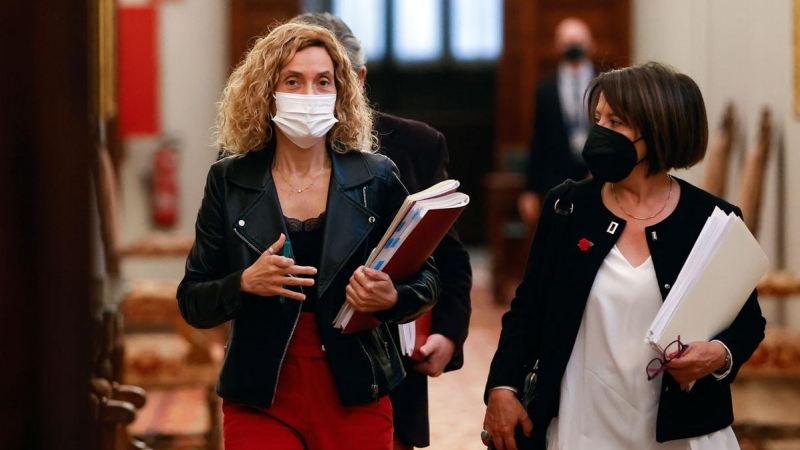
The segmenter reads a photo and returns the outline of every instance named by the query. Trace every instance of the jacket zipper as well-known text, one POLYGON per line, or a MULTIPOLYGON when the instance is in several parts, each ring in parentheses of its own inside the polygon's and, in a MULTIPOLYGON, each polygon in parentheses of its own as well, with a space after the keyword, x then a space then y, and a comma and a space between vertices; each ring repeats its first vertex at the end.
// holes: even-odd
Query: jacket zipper
MULTIPOLYGON (((273 393, 271 401, 270 406, 274 403, 278 384, 281 375, 282 367, 291 339, 295 331, 300 315, 301 307, 298 307, 298 311, 288 340, 287 341, 279 363, 275 384, 273 388, 273 393)), ((374 369, 373 374, 374 376, 374 369)))
MULTIPOLYGON (((297 324, 299 320, 301 308, 298 308, 294 323, 280 360, 279 363, 275 384, 273 387, 273 393, 270 406, 274 403, 283 363, 291 340, 296 329, 297 324)), ((234 227, 234 233, 246 244, 259 255, 264 254, 260 250, 247 239, 239 230, 234 227)), ((375 379, 375 373, 373 367, 373 379, 375 379)), ((362 344, 362 349, 364 348, 362 344)))
MULTIPOLYGON (((370 255, 369 235, 365 241, 363 262, 364 261, 366 265, 366 262, 370 255)), ((363 200, 365 209, 368 209, 367 192, 368 187, 365 185, 362 189, 363 200)))
MULTIPOLYGON (((381 338, 382 343, 383 342, 386 355, 389 360, 391 360, 391 357, 389 351, 388 341, 385 339, 381 338)), ((381 324, 381 325, 387 334, 388 338, 391 339, 391 334, 388 327, 385 323, 381 324)))
POLYGON ((236 235, 246 244, 260 256, 264 252, 260 250, 245 237, 238 229, 234 227, 233 230, 236 235))
POLYGON ((376 374, 372 357, 367 351, 363 344, 362 339, 361 341, 361 336, 358 336, 358 340, 362 350, 368 358, 373 378, 373 383, 371 386, 371 390, 372 396, 375 400, 376 404, 379 402, 378 397, 378 387, 376 374))
POLYGON ((231 343, 233 338, 234 330, 233 331, 233 326, 235 322, 235 319, 232 319, 230 325, 229 324, 228 337, 226 343, 224 347, 224 353, 223 360, 222 364, 224 365, 227 360, 231 343))
MULTIPOLYGON (((379 402, 378 393, 379 392, 373 359, 366 350, 359 335, 359 342, 362 349, 369 359, 373 377, 373 383, 371 387, 372 395, 375 400, 376 404, 379 402)), ((365 209, 369 209, 368 204, 367 192, 368 188, 365 184, 362 189, 363 200, 365 209)), ((367 251, 369 251, 369 238, 365 242, 365 255, 364 262, 368 259, 367 251)), ((384 346, 386 351, 387 359, 389 356, 388 345, 384 340, 384 346)))

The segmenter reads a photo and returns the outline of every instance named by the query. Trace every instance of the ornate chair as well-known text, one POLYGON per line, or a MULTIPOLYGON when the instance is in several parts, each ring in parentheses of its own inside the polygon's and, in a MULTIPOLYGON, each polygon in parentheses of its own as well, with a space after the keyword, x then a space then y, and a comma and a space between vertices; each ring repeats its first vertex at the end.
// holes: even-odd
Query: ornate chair
POLYGON ((738 123, 736 119, 736 112, 733 103, 729 102, 726 107, 721 121, 715 136, 710 143, 706 151, 704 170, 703 189, 719 197, 725 197, 729 167, 730 154, 737 130, 738 123))
POLYGON ((109 214, 115 207, 113 191, 108 189, 113 182, 111 161, 105 148, 98 147, 91 166, 95 212, 94 230, 97 251, 94 264, 90 315, 92 319, 91 375, 89 381, 89 395, 92 407, 91 436, 91 450, 148 449, 146 445, 130 437, 127 433, 127 426, 135 420, 138 409, 146 403, 146 392, 139 387, 120 384, 123 349, 122 325, 118 308, 120 299, 119 290, 120 277, 117 253, 114 244, 116 224, 113 214, 109 214))
POLYGON ((757 233, 759 225, 764 183, 766 162, 772 146, 772 117, 770 108, 766 107, 762 111, 760 121, 759 132, 753 144, 746 152, 741 176, 742 180, 739 196, 738 204, 742 210, 745 222, 753 234, 757 233))
POLYGON ((120 260, 152 255, 186 257, 193 238, 160 233, 151 239, 144 239, 124 249, 119 246, 117 212, 116 175, 107 150, 101 147, 98 153, 96 190, 99 198, 99 213, 108 279, 113 281, 98 289, 104 296, 114 298, 113 305, 107 305, 103 324, 114 340, 106 350, 104 363, 108 381, 134 385, 147 389, 147 404, 143 401, 130 403, 141 408, 127 430, 131 435, 154 448, 204 448, 216 450, 220 447, 219 399, 213 391, 222 357, 225 333, 217 330, 207 334, 193 329, 184 323, 179 313, 175 296, 177 281, 126 280, 120 269, 120 260), (180 402, 168 402, 173 398, 180 398, 180 402))
POLYGON ((485 214, 485 228, 488 232, 488 237, 491 262, 491 287, 495 302, 504 303, 512 299, 513 289, 523 277, 533 230, 528 228, 520 216, 517 204, 518 199, 525 186, 524 170, 527 158, 526 151, 510 149, 504 152, 500 165, 501 169, 486 174, 482 181, 486 191, 485 214))
MULTIPOLYGON (((742 368, 736 381, 733 385, 736 419, 733 426, 736 434, 741 440, 743 449, 749 448, 758 450, 767 449, 770 442, 792 444, 788 448, 795 448, 800 442, 800 413, 793 406, 800 402, 800 333, 778 325, 767 324, 765 339, 748 362, 742 368)), ((772 145, 772 116, 769 108, 764 108, 760 116, 759 129, 755 140, 745 154, 741 173, 742 177, 738 203, 742 210, 745 222, 753 234, 757 234, 759 228, 766 164, 772 145)), ((800 294, 800 279, 788 271, 775 271, 764 275, 757 288, 761 298, 772 296, 781 298, 800 294)))
POLYGON ((219 449, 221 444, 221 405, 214 389, 224 353, 223 348, 227 339, 227 327, 223 326, 209 330, 197 330, 186 324, 179 312, 176 298, 177 280, 131 280, 121 305, 121 312, 125 322, 125 352, 123 366, 123 382, 144 387, 148 390, 150 408, 145 408, 130 429, 132 435, 157 449, 179 446, 191 448, 219 449))

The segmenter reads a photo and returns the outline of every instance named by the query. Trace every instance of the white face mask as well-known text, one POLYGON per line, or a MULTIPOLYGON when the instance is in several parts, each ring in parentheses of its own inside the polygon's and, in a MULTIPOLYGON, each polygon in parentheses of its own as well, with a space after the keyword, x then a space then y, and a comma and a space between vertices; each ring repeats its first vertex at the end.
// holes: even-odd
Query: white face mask
POLYGON ((338 121, 334 116, 334 111, 337 94, 317 95, 311 95, 284 93, 275 93, 277 113, 272 119, 279 129, 297 146, 303 148, 309 148, 323 138, 333 125, 338 121))

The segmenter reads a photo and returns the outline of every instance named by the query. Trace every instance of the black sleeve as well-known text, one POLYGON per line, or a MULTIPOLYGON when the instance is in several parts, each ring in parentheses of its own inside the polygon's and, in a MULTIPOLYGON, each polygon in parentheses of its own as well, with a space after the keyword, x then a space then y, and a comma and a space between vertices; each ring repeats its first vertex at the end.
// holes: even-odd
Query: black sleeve
POLYGON ((187 258, 184 277, 177 290, 177 297, 180 311, 187 323, 198 328, 210 328, 230 320, 242 306, 242 294, 240 289, 242 270, 231 273, 228 263, 224 217, 224 197, 219 185, 222 175, 215 173, 218 166, 212 166, 207 178, 204 195, 196 221, 195 232, 195 241, 187 258))
MULTIPOLYGON (((455 343, 456 349, 451 359, 445 367, 445 371, 457 370, 463 366, 463 345, 468 335, 471 312, 471 304, 472 272, 468 253, 460 239, 455 224, 444 237, 433 253, 435 264, 440 273, 442 284, 442 294, 440 300, 433 309, 433 316, 431 333, 440 334, 450 339, 455 343)), ((433 185, 448 178, 446 167, 449 160, 449 156, 444 136, 439 132, 436 147, 436 158, 439 163, 429 185, 433 185)))
POLYGON ((561 195, 561 187, 549 192, 545 199, 540 220, 538 222, 529 254, 526 269, 522 280, 511 303, 510 310, 503 315, 501 332, 498 347, 491 363, 484 399, 488 400, 488 392, 493 388, 499 386, 515 386, 520 392, 525 370, 525 365, 538 357, 538 349, 545 299, 540 294, 543 281, 541 277, 544 268, 554 256, 547 253, 554 217, 553 207, 556 199, 561 195))

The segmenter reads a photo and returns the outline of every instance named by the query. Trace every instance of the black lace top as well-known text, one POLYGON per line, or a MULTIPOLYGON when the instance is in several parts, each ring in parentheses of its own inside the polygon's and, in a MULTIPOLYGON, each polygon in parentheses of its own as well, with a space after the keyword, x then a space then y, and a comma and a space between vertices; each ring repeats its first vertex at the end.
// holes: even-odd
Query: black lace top
MULTIPOLYGON (((292 218, 284 217, 286 223, 289 236, 288 236, 295 259, 295 264, 302 266, 311 266, 319 269, 323 240, 323 236, 325 221, 325 211, 320 216, 302 221, 292 218)), ((306 296, 306 300, 303 302, 302 311, 307 312, 313 312, 316 310, 317 296, 317 285, 309 287, 302 287, 302 291, 306 296)), ((312 277, 317 281, 317 275, 312 277)))

